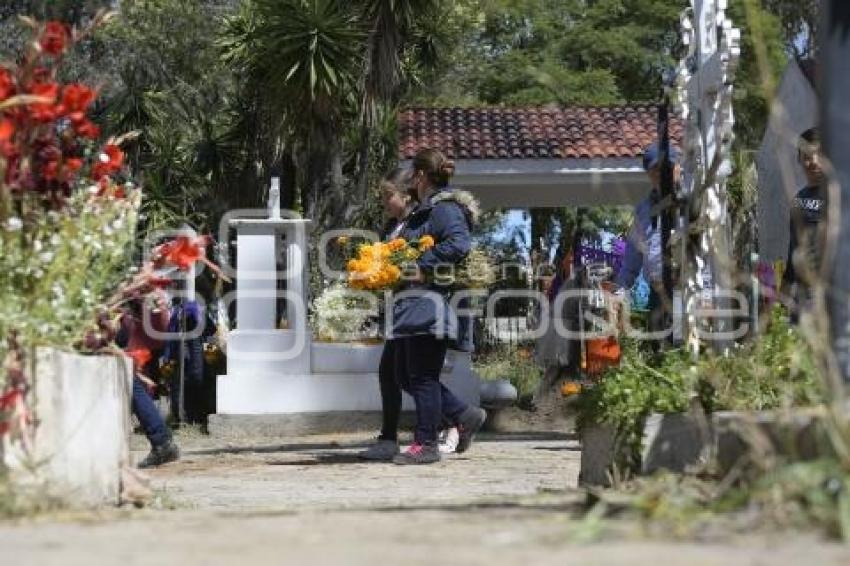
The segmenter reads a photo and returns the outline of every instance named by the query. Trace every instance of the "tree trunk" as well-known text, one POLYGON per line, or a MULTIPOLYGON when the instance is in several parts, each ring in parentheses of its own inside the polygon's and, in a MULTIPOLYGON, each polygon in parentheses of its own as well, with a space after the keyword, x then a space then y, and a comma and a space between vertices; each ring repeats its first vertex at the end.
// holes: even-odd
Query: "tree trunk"
POLYGON ((302 205, 306 218, 314 220, 314 233, 319 234, 323 231, 334 226, 345 207, 345 198, 342 193, 343 187, 341 146, 335 125, 321 117, 315 116, 307 146, 305 183, 302 195, 302 205))

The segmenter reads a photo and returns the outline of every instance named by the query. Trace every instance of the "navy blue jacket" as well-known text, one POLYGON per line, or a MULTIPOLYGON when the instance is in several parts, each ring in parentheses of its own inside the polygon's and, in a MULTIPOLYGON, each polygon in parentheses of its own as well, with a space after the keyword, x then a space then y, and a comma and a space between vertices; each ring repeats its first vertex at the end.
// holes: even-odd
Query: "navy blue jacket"
MULTIPOLYGON (((442 189, 420 204, 412 211, 400 236, 409 241, 416 240, 425 235, 431 235, 435 240, 435 245, 421 256, 417 263, 429 281, 433 281, 432 275, 439 265, 451 264, 456 266, 467 256, 471 247, 471 221, 469 211, 459 203, 451 200, 435 199, 436 195, 451 189, 442 189)), ((448 290, 434 283, 413 283, 405 286, 393 300, 392 338, 429 334, 448 340, 453 347, 467 349, 469 344, 459 344, 471 339, 468 332, 460 332, 457 315, 449 304, 448 290)))

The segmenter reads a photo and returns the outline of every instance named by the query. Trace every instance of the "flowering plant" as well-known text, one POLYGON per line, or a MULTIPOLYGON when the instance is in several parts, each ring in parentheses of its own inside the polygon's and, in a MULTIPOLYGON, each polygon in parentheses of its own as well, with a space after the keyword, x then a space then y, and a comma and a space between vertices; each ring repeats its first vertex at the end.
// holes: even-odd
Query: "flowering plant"
MULTIPOLYGON (((395 288, 402 279, 407 269, 428 249, 434 246, 435 242, 432 236, 426 235, 413 242, 408 242, 402 238, 397 238, 388 242, 380 242, 360 245, 357 249, 357 256, 347 262, 348 283, 352 289, 378 291, 395 288)), ((441 286, 474 289, 486 289, 494 283, 496 278, 496 271, 491 258, 481 249, 474 249, 457 265, 439 266, 432 277, 434 283, 441 286)))
POLYGON ((469 289, 487 289, 496 282, 496 269, 492 259, 487 253, 480 249, 474 247, 459 264, 447 272, 439 271, 434 276, 435 282, 440 285, 469 289))
MULTIPOLYGON (((135 185, 123 176, 124 154, 120 147, 128 136, 99 143, 100 131, 87 114, 98 93, 93 88, 79 83, 60 84, 57 77, 64 55, 90 28, 79 32, 57 21, 43 24, 24 18, 34 37, 14 64, 0 62, 0 336, 14 336, 22 351, 39 343, 68 347, 80 344, 88 322, 96 319, 99 306, 110 296, 129 269, 141 196, 135 185)), ((95 18, 92 27, 101 23, 108 17, 104 11, 95 18)), ((12 387, 7 367, 7 391, 12 387)), ((0 349, 8 350, 7 343, 0 343, 0 349)))
POLYGON ((385 242, 377 242, 370 244, 361 244, 357 249, 357 255, 347 262, 348 283, 351 289, 377 291, 395 288, 402 279, 403 271, 420 257, 427 250, 434 246, 435 242, 433 236, 425 235, 415 241, 409 242, 402 238, 398 238, 385 242))
POLYGON ((377 338, 376 329, 369 327, 370 313, 374 310, 374 298, 362 292, 354 291, 341 283, 337 283, 330 286, 313 301, 311 312, 312 325, 316 338, 321 341, 336 342, 344 342, 373 339, 377 338))
MULTIPOLYGON (((112 139, 99 146, 95 141, 100 135, 98 127, 88 118, 88 111, 98 93, 84 84, 60 84, 56 77, 64 54, 87 30, 78 32, 59 22, 38 23, 25 18, 35 35, 17 65, 0 64, 0 334, 5 335, 15 327, 26 345, 38 342, 69 344, 82 333, 82 321, 93 319, 96 306, 112 291, 127 271, 141 195, 133 184, 120 178, 125 159, 120 144, 128 138, 112 139)), ((107 17, 102 12, 94 21, 95 26, 107 17)))

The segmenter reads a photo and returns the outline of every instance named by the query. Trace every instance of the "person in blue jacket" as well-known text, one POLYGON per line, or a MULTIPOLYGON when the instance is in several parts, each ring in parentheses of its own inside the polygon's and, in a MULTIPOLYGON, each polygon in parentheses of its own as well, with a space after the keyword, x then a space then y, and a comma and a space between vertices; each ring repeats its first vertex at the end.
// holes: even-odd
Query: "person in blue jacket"
MULTIPOLYGON (((633 287, 641 272, 650 286, 650 294, 647 307, 650 312, 650 331, 663 329, 664 308, 659 290, 663 289, 663 265, 660 221, 653 227, 653 209, 660 200, 661 170, 661 152, 658 144, 654 143, 645 148, 642 162, 651 186, 650 193, 635 206, 633 226, 626 239, 626 248, 621 266, 614 279, 618 294, 623 294, 633 287)), ((670 157, 674 165, 674 178, 679 179, 679 151, 671 147, 670 157)))
POLYGON ((458 317, 449 303, 450 288, 438 284, 434 277, 459 264, 471 250, 472 211, 451 197, 449 183, 455 164, 434 148, 418 151, 413 160, 410 183, 420 202, 408 217, 400 236, 408 241, 416 241, 425 236, 431 236, 436 244, 423 253, 405 276, 405 285, 394 298, 389 339, 393 342, 394 361, 393 368, 399 385, 413 398, 416 409, 416 424, 413 443, 406 451, 395 456, 393 460, 396 464, 426 464, 440 461, 438 433, 443 417, 458 428, 459 438, 456 453, 467 451, 486 418, 486 412, 463 402, 439 381, 448 348, 458 346, 458 340, 465 338, 459 330, 458 317))

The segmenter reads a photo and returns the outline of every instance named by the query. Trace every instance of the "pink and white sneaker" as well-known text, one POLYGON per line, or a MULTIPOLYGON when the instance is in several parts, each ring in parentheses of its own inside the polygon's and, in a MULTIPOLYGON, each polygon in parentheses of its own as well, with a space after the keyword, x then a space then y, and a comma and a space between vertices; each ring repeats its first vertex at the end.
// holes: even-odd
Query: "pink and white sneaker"
POLYGON ((393 458, 393 462, 398 465, 432 464, 440 461, 441 457, 440 452, 436 444, 421 444, 415 441, 407 450, 397 455, 393 458))

